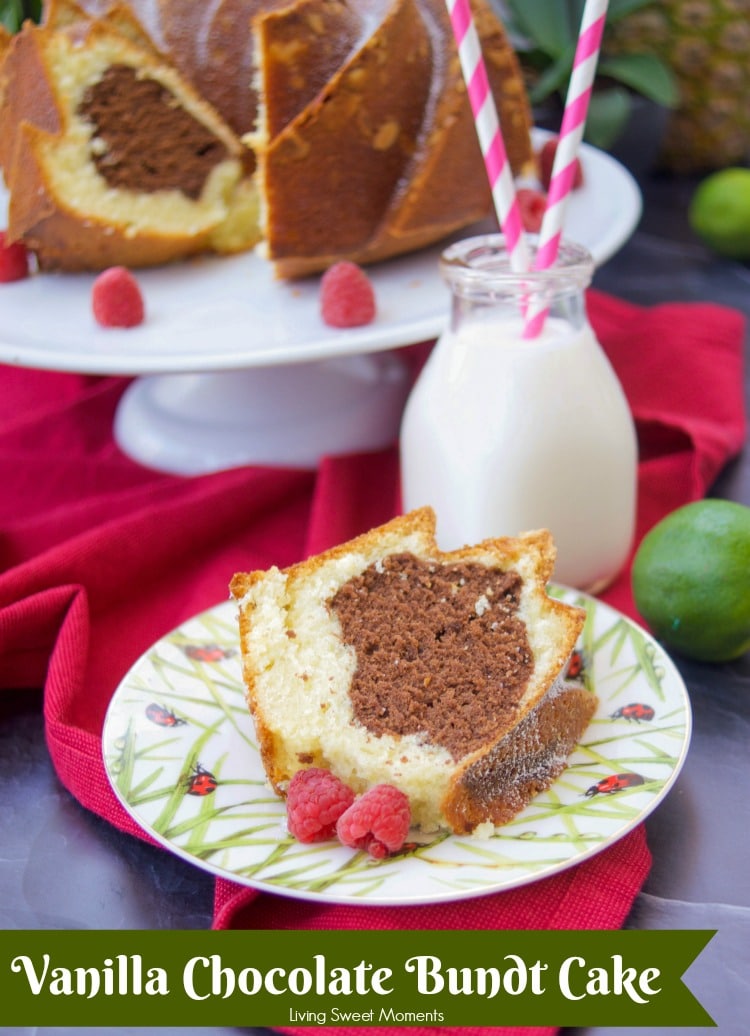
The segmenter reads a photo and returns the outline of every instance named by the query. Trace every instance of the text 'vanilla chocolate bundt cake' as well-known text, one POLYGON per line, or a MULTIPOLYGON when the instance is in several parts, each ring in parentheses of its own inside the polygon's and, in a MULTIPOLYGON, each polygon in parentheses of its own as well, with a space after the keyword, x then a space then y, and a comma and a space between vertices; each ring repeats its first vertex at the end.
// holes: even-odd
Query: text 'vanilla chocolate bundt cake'
MULTIPOLYGON (((489 214, 491 197, 444 0, 223 0, 207 5, 165 0, 46 0, 41 26, 28 23, 4 51, 0 73, 0 161, 10 196, 9 237, 26 242, 44 269, 98 269, 117 263, 134 267, 152 265, 206 251, 231 252, 250 248, 258 242, 280 276, 294 277, 320 271, 342 258, 368 264, 431 244, 489 214)), ((512 169, 518 174, 533 169, 530 111, 517 59, 488 0, 472 0, 512 169)))
POLYGON ((426 830, 449 829, 460 834, 505 823, 555 780, 592 717, 597 702, 590 690, 564 682, 561 676, 584 622, 584 612, 547 596, 546 587, 554 562, 554 546, 547 531, 532 532, 446 553, 436 548, 434 512, 425 508, 399 518, 352 541, 289 568, 235 575, 230 590, 238 603, 243 672, 265 771, 275 790, 282 796, 296 771, 312 766, 329 769, 358 794, 380 783, 394 784, 408 796, 414 823, 426 830))

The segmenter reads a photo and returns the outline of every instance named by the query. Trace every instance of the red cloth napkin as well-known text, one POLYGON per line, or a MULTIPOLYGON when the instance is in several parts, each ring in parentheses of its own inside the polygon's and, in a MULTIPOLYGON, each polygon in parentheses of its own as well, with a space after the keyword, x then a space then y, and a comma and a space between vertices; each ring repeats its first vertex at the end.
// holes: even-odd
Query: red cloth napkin
MULTIPOLYGON (((114 798, 103 769, 100 734, 107 705, 124 672, 154 641, 194 614, 226 598, 229 579, 235 571, 290 563, 389 519, 400 508, 397 450, 325 460, 316 473, 246 467, 201 477, 181 478, 148 471, 122 455, 112 440, 112 419, 126 380, 0 368, 0 687, 44 687, 44 722, 50 754, 61 781, 82 804, 127 832, 146 837, 114 798)), ((643 309, 591 291, 589 317, 622 380, 636 418, 641 450, 638 537, 672 508, 702 496, 727 460, 741 449, 746 435, 742 390, 743 317, 716 305, 680 304, 643 309)), ((577 867, 524 888, 455 904, 387 909, 303 903, 217 880, 214 925, 218 928, 615 928, 621 926, 649 870, 650 858, 642 826, 613 847, 577 867)), ((634 615, 627 571, 604 597, 634 615)), ((523 1032, 551 1033, 546 1027, 523 1032)))

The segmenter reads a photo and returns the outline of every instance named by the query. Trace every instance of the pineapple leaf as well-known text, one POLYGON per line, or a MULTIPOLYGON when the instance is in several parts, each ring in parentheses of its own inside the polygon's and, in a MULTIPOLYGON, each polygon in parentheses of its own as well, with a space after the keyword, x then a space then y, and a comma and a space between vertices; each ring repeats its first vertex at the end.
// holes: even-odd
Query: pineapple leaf
POLYGON ((0 24, 11 33, 16 32, 20 26, 23 16, 21 0, 4 0, 0 5, 0 24))
MULTIPOLYGON (((537 49, 552 58, 558 57, 569 48, 574 47, 582 23, 585 0, 555 0, 554 4, 546 0, 495 0, 510 31, 525 37, 524 48, 537 49)), ((613 23, 648 5, 654 0, 611 0, 608 8, 607 23, 613 23)))
POLYGON ((533 105, 557 91, 564 92, 571 70, 573 51, 573 44, 570 48, 564 52, 554 61, 546 65, 543 70, 529 90, 529 97, 533 105))
POLYGON ((550 58, 558 58, 568 50, 575 41, 577 34, 568 4, 555 2, 550 5, 549 0, 505 0, 513 30, 526 38, 532 46, 528 49, 538 49, 550 58))
MULTIPOLYGON (((498 0, 494 0, 505 19, 510 33, 515 33, 514 44, 523 63, 534 73, 530 80, 529 95, 532 104, 537 104, 556 92, 564 99, 568 81, 571 74, 585 0, 498 0)), ((666 64, 653 54, 638 53, 613 56, 601 55, 597 69, 597 88, 603 87, 602 80, 610 80, 607 89, 595 89, 594 96, 605 95, 588 114, 588 119, 612 119, 612 132, 603 121, 586 135, 590 141, 606 139, 613 143, 628 120, 631 102, 621 92, 613 92, 612 83, 618 84, 665 107, 676 107, 679 99, 675 78, 666 64)), ((613 23, 648 5, 653 0, 610 0, 607 17, 608 23, 613 23)))
POLYGON ((615 86, 606 90, 598 91, 591 95, 585 133, 585 140, 595 147, 606 150, 613 145, 623 131, 630 117, 632 106, 631 96, 625 88, 615 86))
POLYGON ((0 24, 13 34, 19 30, 26 19, 30 19, 38 22, 41 17, 42 0, 0 0, 0 24))
POLYGON ((663 63, 653 54, 637 53, 602 58, 599 64, 599 73, 617 81, 659 104, 667 108, 675 107, 678 101, 678 90, 673 76, 663 63))

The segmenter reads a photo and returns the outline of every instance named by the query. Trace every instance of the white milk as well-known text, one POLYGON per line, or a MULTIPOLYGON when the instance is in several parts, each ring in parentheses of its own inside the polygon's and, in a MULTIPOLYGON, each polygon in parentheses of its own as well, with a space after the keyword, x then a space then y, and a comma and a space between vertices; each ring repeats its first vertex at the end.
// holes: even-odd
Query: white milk
POLYGON ((440 548, 451 549, 487 538, 545 527, 553 533, 559 555, 554 575, 556 581, 595 592, 611 581, 624 563, 632 543, 635 511, 637 448, 632 418, 618 379, 586 320, 583 303, 571 305, 568 291, 564 316, 549 316, 539 338, 523 339, 523 320, 514 290, 512 307, 486 300, 473 281, 469 303, 464 295, 454 307, 452 327, 439 339, 407 403, 401 431, 402 486, 405 509, 431 504, 436 512, 440 548))

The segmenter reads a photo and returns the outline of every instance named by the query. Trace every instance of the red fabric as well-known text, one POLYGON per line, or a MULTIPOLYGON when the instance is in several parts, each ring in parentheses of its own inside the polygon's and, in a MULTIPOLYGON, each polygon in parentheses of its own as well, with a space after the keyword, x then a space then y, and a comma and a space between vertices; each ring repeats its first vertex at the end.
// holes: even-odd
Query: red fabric
MULTIPOLYGON (((399 508, 397 449, 364 456, 329 458, 316 473, 246 467, 197 478, 180 478, 148 471, 121 455, 112 438, 112 418, 126 380, 0 368, 0 687, 44 687, 44 722, 50 754, 61 781, 81 803, 123 830, 145 837, 115 799, 103 771, 100 734, 108 701, 126 670, 154 641, 189 617, 225 598, 234 571, 288 564, 389 519, 399 508)), ((703 495, 726 461, 741 449, 746 435, 742 393, 743 317, 715 305, 664 305, 645 310, 591 291, 588 301, 591 320, 621 379, 636 418, 641 450, 638 537, 673 508, 703 495)), ((650 859, 642 827, 608 850, 564 873, 517 890, 450 905, 384 909, 303 903, 217 881, 214 925, 218 928, 619 928, 648 872, 650 859)), ((627 571, 604 597, 622 610, 634 615, 627 571)))

